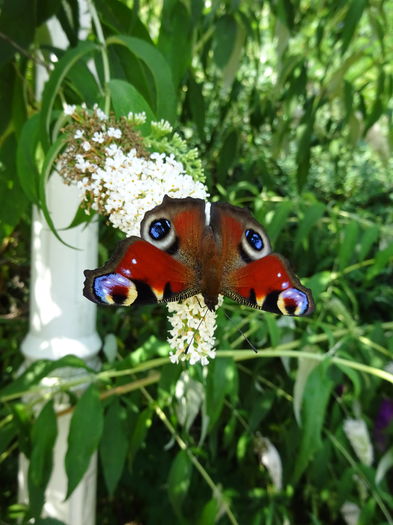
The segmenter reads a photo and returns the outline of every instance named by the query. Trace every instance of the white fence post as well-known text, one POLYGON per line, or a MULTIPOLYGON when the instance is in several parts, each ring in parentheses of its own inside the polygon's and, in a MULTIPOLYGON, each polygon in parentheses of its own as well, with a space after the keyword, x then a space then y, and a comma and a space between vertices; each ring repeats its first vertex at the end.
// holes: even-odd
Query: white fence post
MULTIPOLYGON (((21 346, 27 365, 38 359, 57 359, 68 354, 73 354, 83 359, 93 368, 99 368, 99 360, 97 356, 101 343, 95 328, 96 307, 82 296, 83 269, 95 267, 97 262, 98 226, 97 221, 68 230, 60 231, 71 223, 79 204, 78 190, 72 186, 66 186, 55 173, 50 179, 47 188, 47 202, 54 222, 63 240, 77 249, 72 249, 64 245, 53 235, 39 209, 33 209, 31 261, 30 320, 29 331, 21 346)), ((96 473, 97 455, 93 456, 88 471, 69 499, 64 501, 67 490, 67 482, 64 465, 70 419, 70 414, 58 418, 58 436, 55 447, 53 472, 47 488, 43 516, 57 519, 68 525, 95 525, 96 473)), ((68 47, 68 41, 55 17, 47 23, 48 28, 53 44, 64 49, 68 47)), ((21 454, 18 477, 19 487, 19 501, 27 502, 27 459, 21 454)), ((90 25, 90 15, 85 0, 80 0, 81 40, 90 25)), ((39 99, 47 76, 46 69, 38 65, 36 91, 39 99)), ((63 369, 60 374, 70 378, 79 372, 73 369, 63 369)))
MULTIPOLYGON (((84 269, 95 267, 97 262, 97 222, 58 232, 64 241, 78 249, 72 249, 64 245, 53 235, 40 212, 35 209, 33 215, 32 242, 32 260, 30 318, 30 330, 22 344, 22 351, 28 364, 37 359, 57 359, 70 353, 84 359, 91 367, 98 368, 99 364, 97 356, 101 343, 95 328, 96 306, 84 298, 82 294, 84 269)), ((77 488, 68 500, 64 501, 67 485, 64 465, 70 416, 63 416, 58 419, 59 433, 54 455, 54 467, 47 491, 43 515, 61 520, 68 525, 95 525, 96 455, 92 460, 88 471, 77 488)), ((78 191, 75 187, 65 185, 58 175, 53 175, 48 184, 48 206, 51 211, 54 222, 59 229, 69 225, 79 204, 78 191)), ((27 501, 26 477, 27 461, 23 456, 20 461, 19 480, 19 489, 20 501, 27 501)), ((78 373, 71 369, 67 369, 68 376, 78 373)))

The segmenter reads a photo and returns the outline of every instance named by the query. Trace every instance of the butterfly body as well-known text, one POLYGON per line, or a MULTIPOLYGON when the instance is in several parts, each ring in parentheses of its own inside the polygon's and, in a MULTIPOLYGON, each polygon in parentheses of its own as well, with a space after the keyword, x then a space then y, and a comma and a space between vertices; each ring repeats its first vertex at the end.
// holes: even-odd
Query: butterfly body
POLYGON ((207 307, 213 310, 217 304, 219 294, 223 294, 239 302, 253 307, 287 315, 308 315, 313 309, 313 302, 310 290, 302 286, 281 255, 271 253, 270 242, 262 227, 252 216, 248 210, 223 203, 206 204, 203 200, 191 198, 175 199, 165 196, 162 204, 147 212, 141 224, 141 237, 131 237, 121 242, 112 258, 101 268, 85 271, 86 277, 84 295, 96 303, 110 305, 129 305, 182 300, 193 295, 202 294, 207 307))

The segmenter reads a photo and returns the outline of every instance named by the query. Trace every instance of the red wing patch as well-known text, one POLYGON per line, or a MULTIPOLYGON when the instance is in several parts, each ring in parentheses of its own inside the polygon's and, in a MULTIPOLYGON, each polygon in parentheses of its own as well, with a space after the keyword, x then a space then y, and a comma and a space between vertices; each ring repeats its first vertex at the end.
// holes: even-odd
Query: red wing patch
POLYGON ((116 305, 144 304, 181 299, 199 292, 194 289, 195 281, 192 271, 168 254, 149 243, 137 237, 132 237, 121 242, 116 251, 115 255, 102 267, 95 270, 85 270, 86 280, 83 294, 89 299, 99 304, 116 305))
POLYGON ((310 314, 314 308, 311 291, 303 286, 289 268, 287 262, 280 256, 276 254, 270 254, 258 260, 249 263, 233 271, 229 274, 222 292, 238 302, 274 313, 299 316, 310 314))

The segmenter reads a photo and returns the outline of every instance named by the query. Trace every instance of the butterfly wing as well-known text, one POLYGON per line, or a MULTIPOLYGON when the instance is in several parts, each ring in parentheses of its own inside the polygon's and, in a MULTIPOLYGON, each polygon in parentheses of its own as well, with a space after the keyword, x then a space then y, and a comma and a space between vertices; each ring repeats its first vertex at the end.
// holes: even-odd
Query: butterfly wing
POLYGON ((200 280, 198 274, 198 257, 204 224, 204 201, 200 199, 175 199, 165 196, 162 203, 146 213, 141 223, 141 237, 130 237, 121 242, 112 258, 101 268, 85 271, 85 279, 84 295, 89 299, 99 304, 125 306, 133 304, 145 304, 170 301, 177 301, 196 294, 200 292, 200 280))
POLYGON ((221 247, 224 265, 221 289, 222 293, 238 302, 256 308, 279 314, 300 316, 307 315, 313 311, 314 307, 311 291, 303 286, 291 270, 286 260, 278 254, 271 253, 270 242, 262 227, 252 216, 248 210, 223 203, 215 203, 212 209, 212 219, 211 223, 221 247))
POLYGON ((303 286, 290 269, 287 262, 282 256, 273 253, 234 270, 228 275, 227 282, 224 294, 241 303, 270 312, 285 315, 301 316, 310 314, 314 308, 311 291, 303 286))
POLYGON ((145 304, 179 300, 197 293, 195 289, 193 272, 182 263, 163 251, 146 241, 138 237, 130 237, 121 242, 112 258, 103 266, 95 270, 85 270, 86 279, 83 293, 88 299, 99 304, 121 306, 128 306, 132 304, 145 304))

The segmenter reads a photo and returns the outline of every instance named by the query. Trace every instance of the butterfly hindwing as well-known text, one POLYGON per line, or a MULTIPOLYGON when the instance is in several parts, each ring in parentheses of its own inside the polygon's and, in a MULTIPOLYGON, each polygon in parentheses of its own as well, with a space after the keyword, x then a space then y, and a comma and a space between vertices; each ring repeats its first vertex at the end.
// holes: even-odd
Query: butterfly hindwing
POLYGON ((179 300, 199 292, 195 288, 195 280, 191 269, 167 253, 148 242, 138 237, 130 237, 121 242, 112 258, 102 267, 95 270, 85 270, 86 280, 83 294, 89 299, 99 304, 121 306, 128 306, 132 304, 145 304, 179 300))
POLYGON ((287 262, 280 255, 272 253, 252 262, 247 263, 231 272, 228 276, 226 288, 222 290, 224 294, 241 303, 273 313, 298 316, 307 315, 313 311, 314 307, 311 291, 303 286, 290 269, 287 262))

